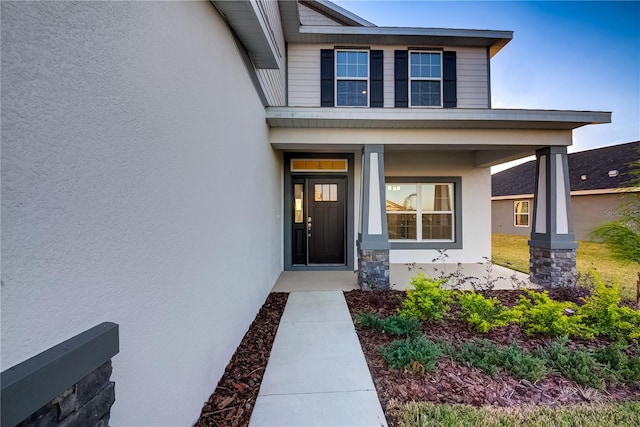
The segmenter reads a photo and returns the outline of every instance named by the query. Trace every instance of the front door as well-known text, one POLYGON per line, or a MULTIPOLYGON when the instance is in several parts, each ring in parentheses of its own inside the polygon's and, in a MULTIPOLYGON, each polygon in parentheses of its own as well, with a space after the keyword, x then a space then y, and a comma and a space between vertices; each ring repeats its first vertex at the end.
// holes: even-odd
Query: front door
POLYGON ((305 177, 296 176, 292 181, 293 210, 292 221, 292 264, 297 265, 323 264, 342 265, 346 264, 346 238, 346 179, 342 177, 317 177, 313 176, 305 177))

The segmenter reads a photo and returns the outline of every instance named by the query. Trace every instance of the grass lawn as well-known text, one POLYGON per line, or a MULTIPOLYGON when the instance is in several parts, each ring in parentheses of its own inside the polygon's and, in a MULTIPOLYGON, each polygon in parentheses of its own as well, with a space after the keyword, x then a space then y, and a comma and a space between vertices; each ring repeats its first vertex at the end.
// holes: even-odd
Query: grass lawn
MULTIPOLYGON (((576 258, 578 273, 585 274, 593 270, 597 271, 605 281, 618 280, 623 298, 635 301, 636 295, 637 275, 640 270, 640 266, 636 263, 619 261, 614 259, 605 244, 580 240, 576 258)), ((530 236, 521 236, 501 234, 492 234, 492 262, 527 274, 529 270, 529 248, 527 242, 530 236)))
POLYGON ((439 405, 423 402, 415 402, 395 405, 391 404, 391 412, 398 420, 398 427, 454 426, 519 427, 554 426, 575 426, 588 427, 611 426, 631 427, 640 425, 640 402, 628 402, 609 404, 579 405, 571 407, 560 407, 553 409, 545 407, 509 408, 483 407, 479 408, 463 405, 439 405))

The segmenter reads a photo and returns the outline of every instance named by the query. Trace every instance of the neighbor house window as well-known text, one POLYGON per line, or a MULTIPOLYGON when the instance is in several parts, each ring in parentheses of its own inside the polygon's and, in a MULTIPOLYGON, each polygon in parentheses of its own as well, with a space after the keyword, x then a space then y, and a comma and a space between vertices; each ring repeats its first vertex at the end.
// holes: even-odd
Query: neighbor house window
POLYGON ((449 182, 409 183, 386 183, 386 206, 389 241, 431 241, 452 242, 455 238, 455 210, 454 183, 449 182))
POLYGON ((529 201, 514 201, 514 225, 518 227, 529 227, 529 201))
POLYGON ((361 106, 365 107, 369 105, 369 52, 356 50, 337 50, 335 63, 336 69, 335 76, 336 74, 336 106, 361 106))
POLYGON ((442 106, 442 52, 423 52, 411 51, 409 55, 409 79, 410 107, 438 107, 442 106))

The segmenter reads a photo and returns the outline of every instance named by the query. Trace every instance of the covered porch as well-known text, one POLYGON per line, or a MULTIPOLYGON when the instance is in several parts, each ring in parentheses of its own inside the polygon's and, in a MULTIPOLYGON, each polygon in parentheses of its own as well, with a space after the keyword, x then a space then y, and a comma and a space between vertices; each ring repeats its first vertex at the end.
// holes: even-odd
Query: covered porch
MULTIPOLYGON (((472 289, 472 281, 487 283, 486 277, 494 281, 494 289, 512 289, 519 287, 534 288, 538 286, 531 283, 527 274, 496 265, 491 265, 491 271, 487 272, 487 264, 468 263, 459 265, 450 263, 433 263, 429 264, 416 264, 410 268, 404 264, 390 264, 390 279, 391 289, 398 290, 406 290, 412 277, 418 274, 419 269, 424 271, 425 276, 437 278, 460 270, 459 276, 466 278, 461 289, 468 290, 472 289)), ((273 288, 271 292, 324 291, 331 291, 335 290, 344 291, 359 289, 356 272, 346 271, 283 271, 273 288)))

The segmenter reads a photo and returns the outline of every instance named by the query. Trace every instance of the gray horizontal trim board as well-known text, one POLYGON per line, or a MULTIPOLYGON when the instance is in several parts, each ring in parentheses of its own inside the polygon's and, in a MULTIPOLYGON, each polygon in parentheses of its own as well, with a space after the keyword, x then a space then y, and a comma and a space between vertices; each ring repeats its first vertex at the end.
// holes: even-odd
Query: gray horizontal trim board
POLYGON ((37 355, 2 372, 1 377, 1 425, 5 427, 13 426, 20 422, 109 360, 119 352, 119 328, 117 324, 109 322, 104 322, 37 355))
POLYGON ((396 128, 400 129, 433 128, 541 129, 550 130, 572 130, 588 124, 611 123, 611 113, 595 111, 546 110, 506 109, 420 109, 394 108, 376 109, 320 107, 267 107, 266 112, 267 123, 272 128, 396 128))

